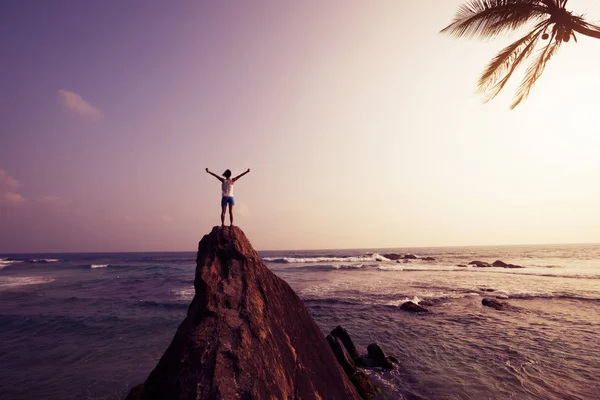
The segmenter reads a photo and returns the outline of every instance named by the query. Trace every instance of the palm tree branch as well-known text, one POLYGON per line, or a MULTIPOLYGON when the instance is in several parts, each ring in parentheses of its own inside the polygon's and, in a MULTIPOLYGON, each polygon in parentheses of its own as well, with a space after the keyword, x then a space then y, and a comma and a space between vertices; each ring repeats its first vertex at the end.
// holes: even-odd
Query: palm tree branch
POLYGON ((470 37, 489 38, 494 37, 508 30, 516 29, 531 21, 540 19, 548 15, 548 7, 535 0, 471 0, 460 6, 452 23, 440 31, 443 33, 448 33, 460 37, 470 37))
POLYGON ((527 73, 517 91, 516 97, 511 107, 512 110, 519 105, 529 94, 535 83, 543 72, 547 63, 557 51, 562 43, 561 39, 556 37, 556 33, 553 33, 548 44, 544 48, 540 50, 540 54, 536 61, 528 68, 527 73))
POLYGON ((537 25, 531 32, 502 50, 490 63, 482 75, 479 81, 478 87, 481 92, 487 93, 485 103, 496 97, 506 84, 523 60, 527 58, 535 48, 537 41, 548 25, 547 21, 537 25))

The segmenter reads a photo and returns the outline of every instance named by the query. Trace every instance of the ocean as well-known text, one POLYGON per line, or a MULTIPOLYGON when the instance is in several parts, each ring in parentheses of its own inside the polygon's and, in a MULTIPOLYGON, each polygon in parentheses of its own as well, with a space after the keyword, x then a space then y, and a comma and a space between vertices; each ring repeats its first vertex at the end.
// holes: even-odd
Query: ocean
MULTIPOLYGON (((400 367, 393 371, 367 371, 381 391, 377 399, 600 399, 600 245, 554 245, 548 246, 458 247, 301 251, 259 251, 266 265, 297 292, 324 333, 340 324, 347 329, 360 352, 366 353, 366 346, 373 341, 400 360, 400 367), (465 265, 474 260, 489 262, 501 260, 524 268, 481 268, 465 265), (432 312, 413 315, 398 308, 407 300, 425 305, 432 312), (508 303, 504 311, 482 306, 482 298, 493 298, 508 303), (388 254, 434 257, 434 261, 387 259, 388 254)), ((14 400, 25 399, 123 399, 131 387, 144 381, 168 346, 194 294, 195 251, 174 253, 0 254, 0 399, 14 400)))

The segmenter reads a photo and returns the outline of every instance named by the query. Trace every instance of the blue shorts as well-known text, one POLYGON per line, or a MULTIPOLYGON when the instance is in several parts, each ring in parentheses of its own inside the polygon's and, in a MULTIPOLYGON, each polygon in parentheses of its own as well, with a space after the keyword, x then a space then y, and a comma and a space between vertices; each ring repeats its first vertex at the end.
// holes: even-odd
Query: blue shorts
POLYGON ((230 206, 234 206, 235 204, 234 197, 232 196, 222 196, 221 205, 223 207, 227 206, 229 204, 230 206))

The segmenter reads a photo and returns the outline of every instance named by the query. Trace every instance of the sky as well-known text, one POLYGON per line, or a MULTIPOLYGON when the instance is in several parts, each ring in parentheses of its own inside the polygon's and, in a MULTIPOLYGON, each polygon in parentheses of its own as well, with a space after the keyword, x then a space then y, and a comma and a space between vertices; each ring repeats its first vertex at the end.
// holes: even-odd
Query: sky
MULTIPOLYGON (((459 39, 438 32, 451 21, 461 0, 301 1, 227 1, 166 2, 158 1, 22 1, 0 2, 0 253, 43 252, 194 251, 200 238, 220 222, 220 182, 204 172, 206 167, 219 174, 228 168, 236 175, 250 167, 251 172, 235 183, 236 221, 258 250, 360 248, 600 242, 600 161, 599 76, 600 40, 582 37, 565 45, 548 65, 527 101, 513 111, 509 109, 518 78, 493 102, 485 104, 476 90, 478 77, 488 61, 520 32, 487 41, 459 39)), ((594 21, 600 20, 600 1, 570 0, 570 8, 594 21)))

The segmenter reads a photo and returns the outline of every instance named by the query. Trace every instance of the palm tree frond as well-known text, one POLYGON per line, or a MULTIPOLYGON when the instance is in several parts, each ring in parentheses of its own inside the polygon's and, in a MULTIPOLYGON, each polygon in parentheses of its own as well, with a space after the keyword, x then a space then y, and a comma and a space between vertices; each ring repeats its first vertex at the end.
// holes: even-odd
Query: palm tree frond
POLYGON ((516 29, 532 21, 538 20, 548 15, 548 6, 544 5, 540 0, 471 0, 460 6, 452 23, 440 31, 443 33, 448 33, 458 37, 468 37, 491 38, 503 33, 508 30, 516 29))
POLYGON ((547 63, 558 50, 563 41, 556 38, 556 34, 553 34, 548 44, 538 52, 540 53, 536 61, 535 60, 528 69, 526 74, 522 82, 517 91, 517 95, 511 107, 512 110, 519 105, 529 94, 534 85, 543 72, 547 63))
POLYGON ((504 87, 517 68, 531 53, 534 49, 540 36, 547 27, 547 23, 541 23, 531 32, 502 50, 490 63, 482 75, 479 81, 478 87, 481 92, 486 93, 486 97, 484 101, 488 102, 497 96, 504 87))

